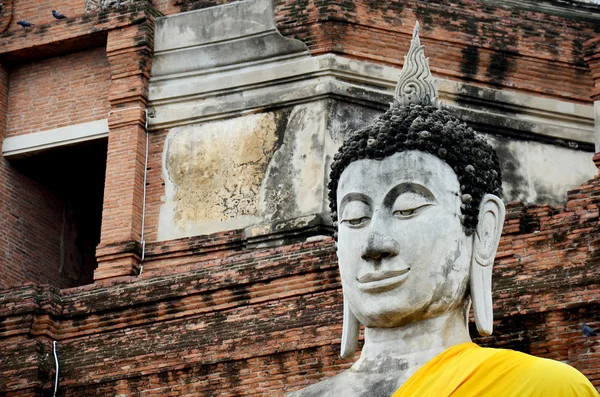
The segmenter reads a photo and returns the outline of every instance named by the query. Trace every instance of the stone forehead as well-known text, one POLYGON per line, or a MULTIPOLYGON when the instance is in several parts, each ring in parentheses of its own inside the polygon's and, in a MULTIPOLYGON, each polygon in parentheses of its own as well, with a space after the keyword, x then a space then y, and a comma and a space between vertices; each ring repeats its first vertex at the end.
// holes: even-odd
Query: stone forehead
POLYGON ((344 194, 351 191, 356 192, 363 192, 375 190, 385 190, 401 183, 411 182, 420 184, 428 188, 437 196, 446 193, 458 194, 459 186, 456 174, 448 164, 432 154, 416 150, 411 150, 395 153, 381 160, 365 159, 358 160, 348 165, 342 173, 338 186, 338 200, 342 199, 344 194))

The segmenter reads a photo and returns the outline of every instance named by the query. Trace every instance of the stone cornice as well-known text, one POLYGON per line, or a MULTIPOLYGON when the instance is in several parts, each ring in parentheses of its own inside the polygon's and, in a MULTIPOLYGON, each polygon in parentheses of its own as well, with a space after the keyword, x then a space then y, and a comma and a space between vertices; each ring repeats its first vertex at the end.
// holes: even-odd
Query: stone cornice
MULTIPOLYGON (((327 98, 338 98, 345 101, 358 102, 366 106, 383 109, 389 106, 398 75, 398 69, 328 54, 314 57, 306 56, 237 65, 233 68, 218 68, 205 72, 164 76, 159 79, 151 78, 149 96, 150 104, 156 111, 155 116, 150 119, 150 128, 155 130, 235 116, 251 112, 327 98)), ((499 125, 516 133, 522 132, 527 139, 536 136, 590 144, 594 142, 594 119, 593 106, 530 95, 512 91, 493 89, 444 79, 439 81, 440 99, 447 107, 459 109, 467 120, 483 123, 488 119, 491 127, 499 125)))

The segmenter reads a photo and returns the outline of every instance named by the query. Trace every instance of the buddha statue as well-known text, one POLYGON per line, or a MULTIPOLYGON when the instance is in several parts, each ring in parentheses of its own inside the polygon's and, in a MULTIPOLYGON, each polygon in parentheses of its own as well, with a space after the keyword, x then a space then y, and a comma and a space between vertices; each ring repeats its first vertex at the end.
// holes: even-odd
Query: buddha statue
POLYGON ((501 196, 500 166, 494 150, 483 137, 438 104, 437 89, 419 40, 417 23, 396 90, 394 103, 382 116, 347 139, 334 158, 329 182, 331 214, 338 231, 335 235, 344 299, 341 356, 350 359, 356 352, 360 323, 364 325, 364 344, 359 359, 346 371, 290 395, 295 396, 431 397, 518 396, 598 396, 594 387, 581 373, 566 364, 509 350, 482 348, 471 342, 468 327, 469 313, 472 305, 477 331, 484 336, 492 334, 492 266, 502 231, 505 209, 501 196))

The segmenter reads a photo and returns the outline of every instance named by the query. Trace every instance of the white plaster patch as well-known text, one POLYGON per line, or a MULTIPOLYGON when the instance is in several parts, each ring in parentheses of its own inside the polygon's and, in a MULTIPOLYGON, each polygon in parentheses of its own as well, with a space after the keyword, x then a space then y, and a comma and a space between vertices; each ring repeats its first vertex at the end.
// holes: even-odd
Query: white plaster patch
POLYGON ((592 160, 592 154, 567 148, 530 141, 512 141, 500 143, 497 138, 487 136, 488 141, 497 149, 503 173, 504 202, 509 202, 518 200, 526 203, 563 204, 566 200, 566 192, 594 177, 597 173, 597 169, 592 160))

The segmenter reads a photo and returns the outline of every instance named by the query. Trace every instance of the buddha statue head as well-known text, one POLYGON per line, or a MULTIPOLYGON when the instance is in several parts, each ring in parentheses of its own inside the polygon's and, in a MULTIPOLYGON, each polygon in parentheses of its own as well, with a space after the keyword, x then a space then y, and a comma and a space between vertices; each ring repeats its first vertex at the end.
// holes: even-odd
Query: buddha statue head
POLYGON ((491 279, 493 262, 501 234, 505 209, 501 197, 501 180, 499 163, 495 152, 485 139, 447 110, 442 109, 438 102, 437 89, 419 40, 417 23, 395 94, 395 101, 385 113, 346 140, 335 155, 330 177, 329 196, 332 215, 337 231, 335 236, 344 296, 344 319, 341 351, 342 357, 351 357, 356 349, 360 322, 368 328, 397 328, 460 310, 466 327, 471 303, 477 328, 481 335, 491 335, 493 321, 491 279))

